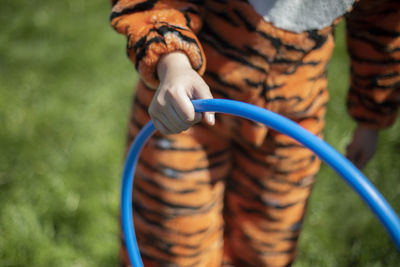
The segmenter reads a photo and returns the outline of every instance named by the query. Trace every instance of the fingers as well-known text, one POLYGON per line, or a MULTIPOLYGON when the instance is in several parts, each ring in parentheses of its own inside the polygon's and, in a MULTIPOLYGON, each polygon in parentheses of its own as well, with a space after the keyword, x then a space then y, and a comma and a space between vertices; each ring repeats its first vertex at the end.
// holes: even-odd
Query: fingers
POLYGON ((361 168, 360 161, 362 157, 363 159, 363 155, 362 151, 358 150, 354 144, 352 143, 347 147, 347 151, 346 156, 357 168, 361 168))
POLYGON ((172 107, 173 106, 161 107, 155 104, 150 106, 149 111, 150 116, 153 121, 155 126, 161 133, 166 134, 174 134, 179 133, 189 128, 192 125, 189 123, 187 123, 180 119, 180 118, 176 112, 172 107))
POLYGON ((168 135, 166 134, 170 134, 170 130, 162 123, 157 119, 153 118, 152 120, 154 125, 158 131, 159 131, 163 134, 168 135))
POLYGON ((357 156, 354 147, 353 143, 351 143, 347 146, 346 151, 346 156, 350 161, 354 162, 357 156))
POLYGON ((357 160, 356 165, 359 169, 363 169, 369 161, 372 158, 370 157, 366 154, 361 154, 359 158, 357 160))
MULTIPOLYGON (((194 90, 193 94, 195 99, 213 99, 213 97, 209 88, 207 84, 202 80, 202 79, 198 81, 197 86, 194 90)), ((204 119, 206 123, 210 125, 214 125, 215 123, 215 113, 213 112, 205 112, 204 115, 204 119)))
POLYGON ((351 161, 360 169, 364 168, 367 164, 373 157, 375 153, 378 140, 379 132, 376 130, 368 129, 358 126, 355 130, 353 134, 353 138, 351 142, 347 147, 347 151, 346 156, 351 161))
POLYGON ((163 134, 176 134, 188 129, 193 124, 201 120, 201 114, 196 115, 192 104, 181 88, 181 93, 177 92, 179 90, 166 89, 162 89, 157 92, 153 99, 148 111, 151 118, 154 122, 155 127, 163 134))
POLYGON ((191 125, 200 121, 202 117, 200 113, 196 113, 193 105, 190 99, 187 95, 182 96, 172 95, 174 96, 170 96, 171 100, 172 106, 175 112, 182 121, 191 125))
POLYGON ((357 153, 353 155, 348 155, 347 158, 359 169, 363 169, 366 165, 370 159, 371 158, 367 156, 367 154, 360 152, 357 153))

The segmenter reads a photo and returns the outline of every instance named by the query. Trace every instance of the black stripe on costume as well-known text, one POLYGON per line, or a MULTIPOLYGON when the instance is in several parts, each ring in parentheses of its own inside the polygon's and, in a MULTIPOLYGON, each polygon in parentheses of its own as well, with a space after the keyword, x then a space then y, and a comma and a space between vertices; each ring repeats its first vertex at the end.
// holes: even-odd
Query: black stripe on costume
POLYGON ((181 179, 182 175, 197 172, 209 170, 220 167, 226 165, 228 161, 226 160, 219 161, 211 164, 209 164, 209 166, 187 170, 180 170, 163 165, 155 166, 143 159, 140 159, 140 164, 141 164, 147 168, 164 176, 165 177, 175 179, 181 179))
MULTIPOLYGON (((293 66, 290 66, 283 74, 288 76, 294 74, 297 70, 299 68, 303 66, 316 66, 322 63, 321 62, 321 61, 303 61, 293 66)), ((325 66, 327 65, 326 63, 325 66)))
POLYGON ((262 210, 254 208, 244 207, 244 206, 239 204, 239 205, 240 210, 249 214, 257 216, 262 217, 262 219, 272 222, 278 222, 282 221, 280 219, 269 214, 264 210, 262 210))
MULTIPOLYGON (((312 119, 318 122, 322 119, 321 118, 317 116, 304 116, 304 114, 307 114, 310 109, 314 107, 314 105, 318 102, 314 101, 311 101, 310 104, 303 109, 298 111, 288 112, 290 113, 285 113, 285 116, 292 118, 299 118, 299 116, 301 116, 301 120, 305 120, 312 119)), ((323 102, 315 109, 327 108, 326 107, 328 102, 327 100, 323 102)), ((324 89, 321 89, 321 90, 316 97, 317 99, 318 97, 318 96, 322 95, 324 89), (322 90, 322 94, 321 92, 322 90)))
POLYGON ((235 62, 238 62, 250 68, 254 69, 263 73, 267 73, 265 69, 252 63, 241 56, 246 54, 246 52, 234 46, 229 42, 216 33, 206 22, 202 29, 202 35, 198 37, 200 37, 202 43, 207 43, 222 55, 231 60, 235 62))
POLYGON ((348 33, 349 37, 350 37, 355 40, 358 40, 364 42, 369 45, 375 48, 376 51, 387 53, 391 53, 395 52, 400 51, 400 47, 395 47, 391 49, 384 43, 383 44, 378 41, 377 41, 373 38, 376 36, 367 36, 364 34, 356 32, 350 32, 352 33, 348 33))
POLYGON ((174 25, 163 23, 163 25, 158 27, 156 30, 160 35, 164 36, 169 33, 171 33, 177 36, 182 40, 188 43, 194 44, 198 45, 197 44, 196 40, 183 34, 179 31, 178 30, 188 31, 188 29, 174 25))
POLYGON ((207 159, 209 160, 217 158, 222 156, 226 156, 231 150, 230 148, 226 148, 224 149, 210 153, 207 154, 207 159))
POLYGON ((356 73, 357 72, 353 69, 355 68, 351 68, 351 73, 355 78, 360 79, 366 80, 377 79, 381 80, 394 78, 395 77, 400 76, 400 72, 395 71, 388 73, 383 73, 369 74, 365 74, 367 75, 356 73))
POLYGON ((378 80, 373 77, 371 77, 370 83, 366 84, 361 84, 357 79, 353 79, 352 81, 354 86, 360 88, 361 88, 364 90, 377 90, 375 89, 384 90, 396 90, 396 88, 400 88, 400 81, 385 85, 380 85, 378 80))
POLYGON ((148 0, 144 2, 142 2, 137 4, 132 7, 128 7, 119 12, 112 12, 110 16, 110 21, 113 20, 113 19, 123 15, 137 13, 135 12, 140 12, 144 11, 151 10, 158 1, 159 0, 148 0))
POLYGON ((258 50, 251 47, 247 45, 244 46, 244 47, 248 54, 251 55, 256 56, 262 59, 267 63, 269 64, 272 63, 273 59, 264 54, 263 54, 258 50))
MULTIPOLYGON (((145 251, 144 251, 142 252, 141 253, 141 257, 151 262, 152 263, 156 263, 158 267, 159 266, 166 266, 177 267, 176 263, 174 262, 163 259, 162 259, 148 255, 147 255, 145 251)), ((194 267, 198 266, 199 262, 200 261, 196 261, 195 263, 189 265, 185 265, 185 267, 194 267)), ((130 264, 129 267, 131 266, 130 264)), ((123 267, 125 267, 124 265, 123 267)))
POLYGON ((276 167, 275 166, 272 168, 275 173, 279 175, 285 175, 304 170, 309 169, 309 168, 316 160, 317 159, 315 155, 312 155, 312 156, 305 158, 300 159, 299 162, 304 161, 308 161, 306 165, 299 167, 295 169, 283 170, 276 167))
POLYGON ((296 248, 294 247, 293 247, 286 250, 280 251, 262 251, 255 249, 257 254, 261 255, 265 257, 266 256, 273 256, 285 254, 290 254, 295 252, 296 248))
POLYGON ((235 9, 234 8, 234 12, 236 15, 242 22, 248 31, 252 32, 256 32, 258 33, 264 38, 270 41, 273 47, 278 50, 282 44, 282 41, 278 38, 273 37, 264 32, 260 31, 257 30, 256 26, 255 26, 252 24, 250 22, 246 17, 246 16, 242 14, 239 10, 235 9))
POLYGON ((181 8, 180 11, 183 12, 191 13, 196 15, 200 15, 200 13, 195 9, 191 7, 183 7, 185 8, 181 8))
POLYGON ((383 102, 379 103, 375 102, 375 100, 369 96, 365 95, 351 87, 349 91, 349 96, 353 95, 354 96, 358 98, 360 105, 364 107, 368 110, 377 114, 384 115, 391 115, 397 111, 397 108, 400 103, 398 102, 400 101, 387 100, 383 102))
MULTIPOLYGON (((307 165, 305 166, 300 167, 296 169, 284 170, 279 170, 277 167, 270 163, 264 162, 266 161, 259 160, 253 157, 247 153, 242 153, 242 157, 243 156, 250 162, 259 166, 265 167, 267 169, 272 169, 275 173, 280 174, 289 174, 295 172, 300 171, 309 167, 317 158, 315 155, 313 155, 305 157, 295 160, 291 160, 291 161, 287 160, 289 165, 298 164, 307 161, 308 161, 307 165)), ((238 164, 237 162, 237 166, 240 166, 239 162, 238 164)))
POLYGON ((161 137, 161 138, 156 139, 154 143, 155 143, 155 147, 157 150, 166 151, 170 151, 189 152, 194 152, 206 150, 204 146, 188 147, 182 147, 174 146, 173 142, 172 140, 165 137, 161 137))
MULTIPOLYGON (((163 239, 157 236, 151 232, 145 232, 145 240, 151 240, 151 247, 160 250, 159 254, 165 254, 174 258, 191 258, 197 257, 204 253, 205 249, 200 249, 201 244, 195 246, 182 243, 174 243, 168 242, 165 238, 163 239), (182 247, 188 250, 193 250, 190 252, 184 252, 178 253, 173 251, 181 251, 183 250, 174 249, 178 247, 182 247)), ((153 257, 153 259, 159 259, 161 266, 177 266, 171 262, 171 263, 167 260, 153 257)), ((193 264, 185 265, 185 267, 193 267, 198 266, 201 260, 195 260, 193 264)))
MULTIPOLYGON (((143 48, 145 45, 148 37, 150 33, 155 32, 156 32, 156 29, 152 28, 147 32, 148 33, 143 36, 132 46, 128 46, 128 49, 132 49, 133 47, 134 52, 137 53, 137 51, 139 48, 143 48)), ((128 38, 129 41, 131 39, 131 35, 129 33, 128 38)))
POLYGON ((300 63, 302 58, 294 60, 289 59, 284 57, 281 57, 281 55, 279 55, 273 59, 272 63, 275 64, 287 64, 292 65, 300 63))
POLYGON ((327 75, 325 68, 323 71, 322 71, 318 74, 314 76, 308 78, 308 81, 316 81, 322 79, 326 79, 327 75))
MULTIPOLYGON (((135 52, 140 48, 142 48, 145 44, 147 39, 147 35, 144 36, 143 36, 134 44, 133 48, 135 52)), ((130 39, 130 36, 128 36, 128 39, 130 39)), ((129 46, 128 49, 130 48, 129 46)))
POLYGON ((265 98, 267 102, 271 100, 267 95, 267 93, 273 90, 279 89, 283 87, 285 85, 283 84, 279 84, 273 85, 271 86, 266 83, 263 83, 262 85, 262 89, 260 93, 260 95, 264 97, 265 98))
POLYGON ((259 66, 255 65, 243 58, 228 52, 223 48, 218 47, 213 41, 209 39, 203 38, 201 41, 208 44, 212 47, 219 53, 227 58, 232 61, 237 62, 246 66, 252 69, 254 69, 263 73, 266 73, 266 70, 263 68, 259 66))
POLYGON ((382 90, 395 90, 396 88, 400 88, 400 73, 395 71, 395 72, 381 74, 377 74, 363 75, 356 73, 352 67, 351 72, 352 77, 353 75, 353 81, 354 85, 360 88, 362 88, 366 90, 373 90, 377 89, 382 90), (382 81, 388 80, 395 78, 399 78, 393 80, 399 80, 392 83, 385 85, 378 84, 382 81), (364 82, 364 85, 360 84, 360 80, 364 82))
POLYGON ((272 248, 276 247, 276 243, 268 243, 264 241, 254 240, 252 240, 252 244, 253 243, 257 245, 257 247, 262 248, 272 248))
MULTIPOLYGON (((238 151, 240 151, 240 155, 244 156, 247 160, 253 164, 257 164, 259 166, 263 167, 268 170, 271 170, 272 164, 259 160, 252 156, 239 146, 237 146, 238 151)), ((310 176, 306 176, 300 179, 299 181, 295 182, 278 178, 274 176, 272 176, 267 179, 270 179, 276 182, 293 185, 296 186, 301 187, 310 185, 310 176)), ((262 188, 265 186, 265 190, 268 190, 268 187, 267 187, 263 184, 259 181, 260 177, 254 177, 254 180, 252 179, 253 177, 245 171, 245 168, 241 167, 240 166, 240 162, 237 162, 235 166, 238 170, 242 173, 258 186, 262 188)), ((316 157, 315 155, 312 155, 309 157, 302 158, 296 161, 297 163, 303 160, 306 160, 315 161, 316 157), (313 157, 312 159, 310 158, 313 157)), ((298 144, 292 144, 297 146, 298 147, 303 147, 302 145, 298 144)), ((273 193, 286 193, 283 191, 281 192, 277 191, 273 193)), ((315 177, 311 177, 313 180, 314 178, 315 177)))
POLYGON ((244 80, 247 86, 254 88, 258 88, 263 86, 265 82, 266 81, 251 81, 250 79, 246 78, 244 78, 244 80))
POLYGON ((190 13, 198 16, 200 15, 199 12, 191 7, 186 7, 179 10, 183 15, 185 18, 186 22, 186 26, 190 29, 192 29, 191 24, 191 20, 189 14, 190 13))
POLYGON ((315 180, 315 179, 314 175, 307 175, 302 177, 297 181, 291 181, 286 179, 275 177, 277 176, 271 176, 270 179, 275 182, 285 184, 287 184, 301 188, 306 188, 310 187, 314 184, 315 180))
POLYGON ((265 96, 266 97, 266 101, 268 102, 281 101, 293 101, 293 100, 297 103, 299 103, 303 101, 303 99, 299 96, 292 96, 288 97, 280 96, 275 96, 272 98, 265 96))
POLYGON ((173 178, 181 178, 181 175, 184 174, 192 173, 197 172, 211 170, 214 168, 217 168, 226 165, 228 161, 226 160, 221 160, 223 161, 213 163, 208 166, 204 167, 195 168, 190 170, 180 170, 166 166, 160 166, 163 175, 173 178))
POLYGON ((354 50, 350 49, 348 49, 348 50, 351 60, 353 60, 359 63, 372 64, 381 65, 396 64, 400 64, 400 59, 384 59, 378 60, 380 59, 375 59, 363 58, 355 54, 354 50))
POLYGON ((299 237, 299 235, 295 235, 295 236, 283 238, 284 241, 288 241, 297 242, 299 237))
POLYGON ((255 65, 248 61, 243 58, 228 52, 222 48, 217 47, 212 41, 205 39, 201 40, 205 43, 207 43, 215 49, 216 51, 230 60, 237 62, 246 66, 252 69, 254 69, 263 73, 267 73, 264 68, 255 65))
MULTIPOLYGON (((286 190, 280 190, 274 189, 264 184, 260 178, 250 174, 242 168, 236 168, 237 171, 243 175, 251 182, 257 187, 263 190, 263 191, 275 194, 285 194, 289 193, 292 189, 293 188, 290 188, 286 190)), ((276 182, 284 184, 288 184, 297 188, 301 187, 299 188, 307 187, 312 184, 314 180, 313 176, 310 180, 310 176, 306 176, 297 182, 292 182, 287 180, 281 179, 274 177, 265 177, 266 179, 270 179, 276 182)), ((240 190, 246 185, 240 184, 238 187, 239 191, 240 190)))
POLYGON ((240 54, 244 54, 244 51, 233 45, 232 46, 232 42, 229 41, 222 38, 218 33, 213 30, 213 27, 210 26, 206 23, 205 23, 202 29, 202 33, 212 38, 219 46, 224 48, 224 50, 231 50, 236 53, 240 54))
POLYGON ((168 212, 169 215, 174 217, 179 216, 187 216, 197 214, 201 214, 208 213, 212 208, 216 206, 217 201, 210 201, 212 202, 207 201, 206 203, 197 205, 186 205, 175 203, 170 202, 162 198, 157 195, 147 192, 149 191, 141 187, 138 182, 135 186, 136 194, 136 198, 140 199, 140 194, 163 206, 163 209, 170 208, 172 212, 168 212))
POLYGON ((137 129, 139 133, 139 130, 143 128, 145 125, 146 124, 143 124, 138 121, 137 120, 137 119, 133 117, 133 118, 130 119, 130 124, 134 125, 137 129))
POLYGON ((303 49, 295 46, 294 45, 282 43, 281 39, 277 37, 274 37, 265 32, 258 30, 256 26, 255 26, 248 20, 246 16, 236 9, 233 10, 236 15, 242 22, 245 26, 247 30, 251 32, 255 32, 261 36, 265 39, 270 41, 273 47, 278 50, 281 46, 288 50, 301 52, 303 53, 307 52, 303 49))
POLYGON ((157 228, 168 233, 170 233, 184 237, 191 237, 203 234, 210 230, 209 229, 208 227, 194 231, 190 232, 185 232, 174 229, 167 227, 164 225, 160 224, 160 220, 154 219, 152 218, 157 217, 158 217, 162 219, 172 219, 176 217, 173 217, 169 214, 163 213, 153 210, 151 210, 145 206, 140 204, 138 201, 134 201, 133 204, 134 209, 135 213, 134 216, 135 216, 139 215, 142 220, 144 220, 147 225, 155 226, 157 228))
POLYGON ((232 83, 228 83, 228 82, 222 80, 220 76, 216 73, 210 71, 206 71, 205 75, 210 78, 215 82, 218 84, 224 86, 222 87, 226 87, 235 91, 241 92, 242 90, 241 88, 236 85, 232 83))
POLYGON ((161 184, 156 182, 153 178, 148 176, 144 174, 138 170, 136 174, 141 180, 142 182, 152 186, 153 187, 160 189, 161 189, 166 192, 183 195, 193 193, 198 191, 200 190, 192 188, 184 189, 176 189, 172 187, 169 187, 165 184, 161 184))
POLYGON ((281 229, 271 228, 267 226, 262 226, 262 229, 261 229, 263 232, 278 233, 296 234, 299 230, 300 231, 303 224, 303 218, 300 219, 300 220, 292 224, 290 227, 281 229))
MULTIPOLYGON (((238 264, 234 266, 239 266, 254 267, 260 267, 260 265, 258 264, 255 265, 251 263, 246 260, 238 258, 235 258, 234 262, 236 263, 234 264, 238 264)), ((237 255, 237 257, 240 257, 240 255, 237 255)))
MULTIPOLYGON (((280 191, 279 191, 270 187, 263 183, 260 177, 255 176, 250 174, 242 168, 238 168, 234 169, 236 170, 243 175, 254 185, 258 188, 265 192, 267 192, 277 194, 285 194, 291 191, 289 190, 291 189, 280 191)), ((244 186, 245 185, 240 185, 240 187, 244 186)))
POLYGON ((312 50, 316 50, 320 48, 321 48, 328 38, 327 39, 327 35, 322 35, 318 33, 318 30, 312 30, 307 32, 309 38, 313 40, 314 42, 315 43, 313 48, 312 49, 312 50))
POLYGON ((192 4, 199 5, 204 5, 205 0, 185 0, 188 2, 192 4))
POLYGON ((376 27, 370 27, 367 29, 365 30, 370 34, 376 36, 380 36, 387 37, 396 38, 400 37, 400 32, 398 31, 390 30, 378 27, 374 26, 376 27))
POLYGON ((186 26, 191 29, 191 21, 190 17, 187 12, 181 12, 183 15, 186 21, 186 26))
MULTIPOLYGON (((210 92, 211 90, 213 97, 218 96, 218 98, 230 99, 228 98, 230 98, 228 94, 223 90, 215 87, 210 87, 210 92)), ((216 121, 219 121, 220 116, 219 115, 217 112, 216 117, 216 121)))
POLYGON ((227 13, 220 11, 215 10, 210 8, 211 7, 206 7, 208 13, 209 13, 216 16, 218 19, 222 20, 227 23, 230 24, 235 27, 239 27, 240 25, 227 13))
POLYGON ((141 109, 145 112, 147 112, 148 108, 149 107, 142 102, 141 101, 139 98, 140 97, 135 97, 134 100, 134 107, 137 107, 141 109))
POLYGON ((111 0, 111 4, 113 7, 116 3, 117 5, 117 2, 120 0, 111 0))
POLYGON ((138 70, 138 68, 140 62, 145 56, 151 44, 152 45, 154 43, 161 43, 165 45, 166 45, 164 39, 158 36, 157 36, 155 37, 154 37, 145 43, 145 46, 141 49, 140 50, 136 55, 136 62, 135 66, 138 70))
MULTIPOLYGON (((161 35, 165 37, 166 34, 172 34, 179 38, 180 40, 185 42, 196 46, 198 50, 199 51, 200 51, 200 49, 196 40, 190 37, 185 35, 176 29, 187 31, 189 30, 187 29, 172 25, 166 24, 168 25, 163 25, 157 28, 157 32, 161 35)), ((199 70, 202 66, 204 61, 199 52, 200 56, 200 62, 199 66, 195 66, 194 70, 199 70)))

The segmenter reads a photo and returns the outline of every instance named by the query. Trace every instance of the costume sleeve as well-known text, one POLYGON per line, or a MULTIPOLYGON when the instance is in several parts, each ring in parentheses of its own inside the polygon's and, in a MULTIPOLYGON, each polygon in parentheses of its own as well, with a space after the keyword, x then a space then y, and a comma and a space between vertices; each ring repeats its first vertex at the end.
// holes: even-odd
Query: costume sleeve
POLYGON ((182 51, 187 55, 193 68, 201 75, 204 73, 206 64, 203 50, 195 34, 198 32, 202 25, 201 13, 202 13, 202 0, 178 0, 174 1, 164 0, 111 0, 112 10, 110 18, 111 24, 116 31, 127 36, 127 53, 129 57, 134 63, 143 81, 151 88, 157 88, 159 83, 156 71, 156 65, 161 55, 176 51, 182 51))
POLYGON ((376 129, 381 129, 390 126, 395 121, 397 112, 400 102, 400 1, 374 0, 361 0, 356 5, 351 13, 346 17, 347 37, 347 42, 348 50, 351 62, 351 79, 347 102, 349 113, 358 123, 366 127, 376 129))

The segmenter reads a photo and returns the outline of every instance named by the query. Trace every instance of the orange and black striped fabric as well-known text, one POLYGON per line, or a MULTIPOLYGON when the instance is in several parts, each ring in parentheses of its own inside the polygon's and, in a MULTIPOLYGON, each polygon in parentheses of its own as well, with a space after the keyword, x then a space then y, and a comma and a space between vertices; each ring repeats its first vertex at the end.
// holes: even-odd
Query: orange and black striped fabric
MULTIPOLYGON (((145 147, 137 169, 134 188, 134 219, 140 248, 146 266, 250 266, 290 266, 295 257, 296 245, 308 199, 320 162, 312 153, 290 138, 253 122, 217 113, 215 127, 198 124, 183 133, 169 136, 155 135, 145 147)), ((121 0, 112 2, 111 22, 114 28, 128 37, 127 51, 141 77, 136 89, 129 126, 129 144, 149 118, 147 110, 159 82, 155 68, 160 55, 178 50, 185 52, 194 68, 203 76, 215 98, 227 98, 248 102, 279 113, 295 121, 308 130, 322 137, 328 93, 326 75, 326 68, 334 47, 333 26, 322 29, 297 34, 279 29, 267 22, 245 0, 215 1, 188 0, 184 1, 149 0, 145 1, 121 0)), ((348 101, 350 113, 361 123, 378 128, 388 126, 393 121, 399 102, 399 59, 399 1, 381 1, 382 7, 369 9, 375 1, 361 1, 347 17, 349 50, 352 60, 352 83, 348 101), (375 24, 371 11, 382 24, 375 24), (364 20, 377 27, 364 27, 364 20), (376 53, 360 53, 376 49, 376 53), (384 21, 379 12, 386 14, 384 21)), ((121 258, 122 266, 130 266, 122 241, 121 258)))
POLYGON ((378 1, 368 0, 362 0, 346 18, 348 51, 351 61, 351 83, 347 102, 350 113, 355 120, 367 127, 378 129, 384 128, 392 125, 396 118, 399 105, 400 105, 400 1, 396 1, 382 0, 378 1))

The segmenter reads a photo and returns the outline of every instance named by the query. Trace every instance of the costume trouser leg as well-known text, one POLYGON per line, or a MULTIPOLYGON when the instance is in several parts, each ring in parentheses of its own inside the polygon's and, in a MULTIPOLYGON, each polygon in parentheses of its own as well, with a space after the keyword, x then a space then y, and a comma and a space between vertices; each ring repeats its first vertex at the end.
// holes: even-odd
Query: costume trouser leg
MULTIPOLYGON (((320 165, 320 160, 309 150, 287 136, 269 129, 265 139, 260 143, 256 144, 247 142, 237 135, 233 137, 233 155, 232 172, 226 184, 225 201, 225 262, 223 266, 248 267, 277 267, 290 266, 295 257, 297 244, 305 211, 315 177, 320 165)), ((276 100, 268 107, 273 111, 286 113, 285 115, 298 123, 307 130, 321 137, 324 126, 324 117, 328 100, 327 81, 324 73, 333 49, 333 37, 329 36, 325 44, 318 49, 311 52, 304 57, 303 62, 318 62, 314 65, 300 64, 295 73, 291 75, 276 75, 273 79, 288 87, 279 91, 271 91, 267 98, 276 100), (298 97, 301 102, 292 101, 298 97)))
MULTIPOLYGON (((137 168, 133 193, 134 202, 134 221, 139 245, 145 266, 205 266, 216 267, 221 265, 223 242, 223 215, 222 215, 225 180, 231 168, 230 163, 229 140, 211 133, 209 128, 200 125, 196 125, 183 134, 165 136, 157 135, 152 138, 144 148, 137 168)), ((140 83, 138 88, 130 125, 130 136, 135 136, 141 126, 149 120, 146 112, 153 94, 140 83)), ((124 247, 122 253, 124 261, 128 263, 124 247)))
MULTIPOLYGON (((305 148, 292 139, 282 134, 270 130, 266 139, 262 146, 256 149, 242 144, 234 144, 234 160, 232 174, 227 182, 226 189, 225 216, 226 226, 225 243, 234 266, 289 266, 295 257, 295 251, 305 211, 316 173, 319 169, 320 161, 311 151, 305 148)), ((314 133, 320 133, 322 129, 324 108, 321 108, 318 117, 322 123, 311 122, 307 119, 298 121, 299 124, 314 133)))

